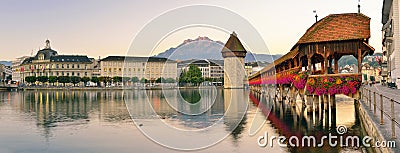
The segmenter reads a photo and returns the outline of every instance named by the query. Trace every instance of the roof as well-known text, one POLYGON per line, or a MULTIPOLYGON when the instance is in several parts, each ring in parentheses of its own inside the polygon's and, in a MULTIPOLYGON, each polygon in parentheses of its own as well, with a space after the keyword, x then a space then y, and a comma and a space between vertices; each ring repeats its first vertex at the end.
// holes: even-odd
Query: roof
POLYGON ((296 46, 300 44, 308 43, 321 42, 336 41, 349 40, 362 39, 366 39, 370 38, 370 18, 360 13, 346 13, 344 14, 331 14, 313 24, 299 40, 296 44, 292 49, 296 46))
POLYGON ((51 62, 92 62, 87 56, 81 55, 58 55, 56 56, 52 56, 50 59, 51 62))
POLYGON ((231 35, 230 33, 230 37, 223 48, 221 52, 233 52, 231 51, 240 52, 247 52, 242 44, 238 38, 236 33, 234 31, 231 35))
POLYGON ((126 61, 124 60, 133 61, 150 62, 167 62, 165 61, 172 62, 176 62, 176 61, 165 58, 157 57, 141 57, 125 56, 109 56, 100 60, 103 61, 126 61))

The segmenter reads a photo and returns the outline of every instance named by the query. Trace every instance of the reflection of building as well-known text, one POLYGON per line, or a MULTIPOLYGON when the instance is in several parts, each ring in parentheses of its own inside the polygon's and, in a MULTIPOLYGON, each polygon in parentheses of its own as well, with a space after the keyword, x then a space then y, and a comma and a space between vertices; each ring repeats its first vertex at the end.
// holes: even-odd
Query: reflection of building
POLYGON ((20 66, 25 59, 29 58, 29 56, 24 56, 17 58, 13 61, 12 62, 12 79, 13 81, 17 81, 18 82, 22 80, 21 75, 20 66))
POLYGON ((235 32, 233 32, 225 45, 221 52, 224 59, 224 88, 243 88, 244 86, 245 73, 244 66, 244 59, 246 55, 247 52, 238 38, 235 32))
POLYGON ((3 82, 1 81, 5 80, 5 75, 6 77, 5 72, 5 65, 1 64, 0 65, 0 81, 3 82))
POLYGON ((196 60, 192 59, 194 60, 189 60, 183 61, 178 64, 178 69, 181 71, 186 70, 184 71, 188 71, 189 67, 189 65, 193 65, 197 66, 200 70, 203 78, 222 78, 224 73, 223 70, 223 64, 224 66, 223 60, 213 60, 209 59, 201 60, 196 60))
POLYGON ((92 75, 92 67, 93 62, 87 56, 81 55, 58 55, 57 51, 51 49, 49 40, 46 40, 46 45, 44 49, 39 50, 35 56, 25 59, 21 65, 20 69, 22 81, 24 81, 26 76, 73 76, 86 77, 84 76, 91 77, 92 75))
POLYGON ((151 57, 136 57, 114 56, 108 56, 100 61, 101 72, 100 73, 101 76, 106 76, 111 77, 118 76, 123 77, 121 76, 128 77, 138 77, 139 79, 144 78, 150 80, 155 80, 161 77, 166 78, 170 78, 177 79, 177 62, 165 58, 151 57))
MULTIPOLYGON (((382 20, 383 28, 382 26, 383 38, 383 52, 385 52, 388 58, 388 82, 397 82, 395 83, 400 85, 400 51, 399 53, 400 47, 400 32, 399 25, 400 27, 399 20, 400 16, 399 15, 399 1, 397 0, 384 0, 383 2, 382 15, 382 20)), ((400 88, 400 86, 398 85, 397 86, 400 88)))

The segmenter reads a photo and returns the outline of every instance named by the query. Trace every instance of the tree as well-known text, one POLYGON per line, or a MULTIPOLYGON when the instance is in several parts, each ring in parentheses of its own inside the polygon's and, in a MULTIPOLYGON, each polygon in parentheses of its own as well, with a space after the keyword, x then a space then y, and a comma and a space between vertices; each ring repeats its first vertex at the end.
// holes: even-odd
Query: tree
POLYGON ((112 78, 113 82, 117 82, 118 83, 122 81, 122 77, 118 76, 115 76, 112 78))
POLYGON ((175 83, 176 82, 175 79, 171 78, 167 78, 166 81, 166 83, 175 83))
POLYGON ((89 77, 85 76, 86 77, 82 77, 81 81, 84 82, 85 87, 87 85, 87 81, 88 83, 91 79, 89 77))
POLYGON ((134 84, 135 83, 139 82, 139 78, 137 77, 132 77, 131 80, 134 84))
POLYGON ((197 85, 202 82, 204 81, 201 71, 198 67, 194 65, 190 65, 189 68, 190 69, 186 72, 187 71, 182 72, 180 77, 179 79, 179 83, 184 84, 188 83, 192 83, 193 85, 197 85))
POLYGON ((91 82, 93 82, 97 84, 98 85, 99 85, 99 81, 100 82, 98 77, 92 77, 91 80, 91 82))
POLYGON ((75 76, 71 76, 71 83, 75 84, 74 85, 75 87, 76 84, 81 82, 81 77, 75 76))
POLYGON ((106 85, 110 82, 111 82, 112 79, 110 77, 106 76, 107 77, 99 77, 99 81, 104 83, 106 85))
POLYGON ((156 79, 156 83, 166 83, 166 79, 165 79, 162 77, 156 79))
POLYGON ((35 79, 38 79, 36 80, 42 83, 44 83, 48 81, 48 77, 46 76, 39 76, 35 79))
POLYGON ((62 82, 65 87, 65 83, 70 83, 71 82, 71 78, 68 76, 61 76, 57 78, 59 79, 58 80, 61 84, 62 82))
POLYGON ((147 83, 149 81, 147 79, 143 78, 141 78, 140 83, 147 83))
POLYGON ((36 77, 34 76, 27 76, 26 78, 25 76, 25 81, 29 83, 33 83, 36 82, 36 77))
POLYGON ((54 83, 58 81, 56 80, 59 79, 55 76, 49 76, 49 79, 48 80, 50 84, 51 82, 54 87, 54 83))

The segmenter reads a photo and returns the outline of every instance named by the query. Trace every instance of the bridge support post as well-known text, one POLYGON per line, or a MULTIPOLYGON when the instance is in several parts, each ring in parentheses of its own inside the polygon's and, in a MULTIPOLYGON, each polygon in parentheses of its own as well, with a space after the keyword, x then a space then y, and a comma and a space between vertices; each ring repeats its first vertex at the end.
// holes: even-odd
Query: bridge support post
POLYGON ((321 104, 323 104, 324 108, 323 106, 324 110, 322 111, 324 115, 324 121, 326 130, 327 129, 329 129, 329 107, 328 96, 326 95, 322 95, 321 100, 321 104))
POLYGON ((330 97, 331 117, 331 124, 332 128, 336 128, 336 95, 331 95, 330 97))
POLYGON ((313 95, 307 95, 307 100, 306 98, 307 104, 307 113, 312 113, 313 111, 313 95))

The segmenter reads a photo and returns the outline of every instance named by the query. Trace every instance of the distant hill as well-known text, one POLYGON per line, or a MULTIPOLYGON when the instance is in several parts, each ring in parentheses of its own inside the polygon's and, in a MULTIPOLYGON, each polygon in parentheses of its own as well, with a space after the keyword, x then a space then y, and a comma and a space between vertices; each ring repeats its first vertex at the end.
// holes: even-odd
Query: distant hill
MULTIPOLYGON (((176 47, 173 47, 155 56, 160 57, 168 58, 174 60, 179 60, 200 59, 214 59, 219 60, 223 59, 221 52, 222 48, 224 47, 224 43, 220 41, 216 41, 212 40, 207 37, 199 37, 195 39, 188 39, 176 47)), ((257 54, 255 54, 248 52, 245 58, 245 62, 263 61, 271 63, 274 60, 282 56, 282 55, 257 54)))
POLYGON ((12 62, 10 61, 0 61, 0 64, 2 64, 6 66, 11 66, 12 64, 12 62))

